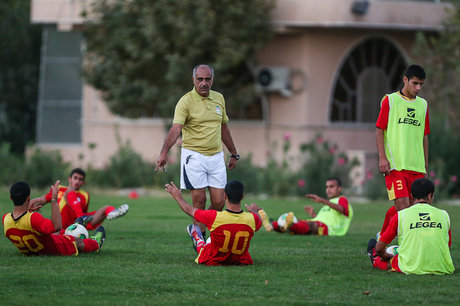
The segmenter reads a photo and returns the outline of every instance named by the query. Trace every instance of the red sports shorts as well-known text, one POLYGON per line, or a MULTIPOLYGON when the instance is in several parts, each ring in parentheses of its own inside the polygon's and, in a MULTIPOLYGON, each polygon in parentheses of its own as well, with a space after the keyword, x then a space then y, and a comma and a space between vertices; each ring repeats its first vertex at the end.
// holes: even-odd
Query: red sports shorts
POLYGON ((388 195, 390 201, 399 198, 407 197, 412 198, 412 196, 410 192, 412 183, 419 178, 423 178, 424 174, 419 172, 409 171, 401 170, 403 171, 392 170, 389 174, 385 175, 385 179, 388 195))

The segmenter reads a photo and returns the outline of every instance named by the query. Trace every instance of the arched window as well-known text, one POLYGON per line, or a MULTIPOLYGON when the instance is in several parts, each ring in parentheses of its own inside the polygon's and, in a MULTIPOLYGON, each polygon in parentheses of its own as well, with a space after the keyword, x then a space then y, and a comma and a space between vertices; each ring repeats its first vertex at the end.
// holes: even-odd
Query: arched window
POLYGON ((376 121, 380 108, 379 103, 384 95, 398 90, 402 87, 402 76, 406 68, 407 63, 404 57, 395 45, 387 39, 380 37, 372 37, 364 40, 356 46, 355 46, 344 60, 339 70, 332 90, 330 118, 331 122, 336 123, 342 122, 353 123, 371 123, 376 121))

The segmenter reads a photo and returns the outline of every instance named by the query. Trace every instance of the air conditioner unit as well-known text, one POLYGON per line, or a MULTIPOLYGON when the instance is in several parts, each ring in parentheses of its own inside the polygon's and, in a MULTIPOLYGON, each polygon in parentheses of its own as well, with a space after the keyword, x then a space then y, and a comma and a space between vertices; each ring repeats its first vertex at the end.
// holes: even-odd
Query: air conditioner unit
POLYGON ((288 67, 278 66, 267 66, 265 67, 258 67, 255 74, 256 80, 256 89, 257 89, 263 92, 277 92, 286 95, 287 92, 290 92, 290 84, 291 72, 288 67))

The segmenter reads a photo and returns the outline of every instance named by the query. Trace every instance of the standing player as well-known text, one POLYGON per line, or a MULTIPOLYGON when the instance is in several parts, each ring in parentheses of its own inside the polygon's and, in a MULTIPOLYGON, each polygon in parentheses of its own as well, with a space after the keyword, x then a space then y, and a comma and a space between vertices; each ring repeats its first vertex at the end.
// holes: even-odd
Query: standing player
POLYGON ((51 220, 45 218, 37 212, 32 212, 37 208, 31 204, 30 195, 30 188, 28 184, 24 182, 18 182, 12 185, 10 189, 10 198, 14 204, 14 209, 12 213, 5 214, 2 219, 5 236, 18 248, 20 252, 26 255, 78 255, 78 252, 90 252, 99 251, 105 239, 106 235, 103 226, 98 227, 92 239, 83 239, 75 238, 69 235, 63 235, 55 233, 62 229, 61 218, 57 201, 58 195, 58 188, 59 180, 51 187, 51 220))
MULTIPOLYGON (((71 171, 68 181, 69 181, 68 187, 59 185, 58 197, 58 201, 62 218, 62 226, 64 230, 70 225, 76 222, 86 226, 87 229, 92 230, 96 229, 106 218, 110 220, 124 215, 128 212, 129 208, 128 204, 124 204, 116 209, 112 206, 107 205, 102 207, 95 211, 88 212, 89 204, 89 193, 80 188, 85 184, 86 173, 80 168, 76 168, 71 171)), ((32 204, 38 208, 39 208, 44 204, 50 202, 52 198, 52 191, 44 196, 32 200, 32 204)))
MULTIPOLYGON (((227 125, 228 119, 226 112, 224 97, 219 93, 211 90, 214 74, 213 68, 208 65, 198 65, 193 70, 193 78, 194 88, 180 99, 176 106, 173 123, 162 148, 155 170, 165 167, 168 158, 167 154, 178 138, 182 130, 181 167, 180 189, 190 189, 193 207, 200 209, 205 209, 206 201, 206 188, 208 188, 211 202, 210 208, 221 211, 225 205, 224 190, 227 179, 222 143, 224 143, 231 155, 228 164, 228 169, 233 169, 239 157, 227 125)), ((205 234, 205 226, 194 221, 195 224, 199 224, 201 230, 205 234)))
POLYGON ((448 213, 445 211, 431 206, 434 198, 435 186, 431 181, 425 178, 421 178, 414 181, 411 187, 414 203, 411 207, 401 210, 394 215, 387 228, 382 234, 378 242, 374 239, 369 240, 367 251, 372 263, 373 267, 378 269, 395 271, 407 274, 451 274, 455 271, 450 254, 451 239, 450 220, 448 213), (398 235, 398 255, 393 256, 386 252, 386 246, 398 235))
POLYGON ((208 265, 249 265, 254 263, 249 253, 250 242, 255 232, 260 229, 262 224, 258 212, 260 209, 256 204, 246 205, 247 212, 241 211, 241 201, 243 197, 244 187, 242 183, 238 181, 230 181, 225 187, 226 210, 221 212, 214 210, 203 210, 194 208, 183 199, 181 192, 173 183, 165 185, 166 189, 177 202, 184 212, 198 221, 206 225, 210 231, 210 242, 206 243, 198 226, 193 224, 188 226, 187 230, 193 242, 195 249, 198 253, 196 263, 208 265))
POLYGON ((428 134, 430 133, 428 107, 427 101, 418 96, 426 77, 424 69, 417 65, 410 65, 407 69, 403 78, 404 86, 400 91, 385 96, 382 101, 380 113, 376 125, 376 140, 379 157, 379 170, 384 175, 389 198, 390 201, 394 200, 394 207, 390 208, 385 217, 384 225, 381 231, 383 233, 390 219, 396 212, 411 206, 411 196, 410 187, 413 181, 424 176, 428 166, 428 134))
POLYGON ((315 202, 325 204, 316 215, 312 206, 308 205, 304 208, 305 212, 310 215, 313 219, 303 220, 298 220, 296 223, 293 212, 288 213, 285 223, 280 227, 277 221, 273 222, 269 222, 266 212, 262 210, 258 212, 262 218, 264 227, 268 231, 274 230, 280 232, 284 232, 288 231, 293 234, 314 235, 344 236, 348 231, 353 215, 353 209, 346 197, 340 195, 343 191, 341 180, 335 177, 332 177, 326 180, 326 194, 328 199, 322 198, 313 194, 307 194, 306 197, 311 199, 315 202))

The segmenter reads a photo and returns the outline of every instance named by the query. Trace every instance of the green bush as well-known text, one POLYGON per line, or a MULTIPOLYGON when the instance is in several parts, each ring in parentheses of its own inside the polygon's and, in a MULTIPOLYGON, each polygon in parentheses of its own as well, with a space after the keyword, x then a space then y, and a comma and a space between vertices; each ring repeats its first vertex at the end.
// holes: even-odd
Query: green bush
POLYGON ((243 182, 245 187, 245 193, 248 194, 248 193, 257 194, 261 192, 259 184, 258 185, 261 169, 258 167, 253 165, 252 160, 252 154, 248 154, 247 156, 242 156, 238 162, 236 167, 234 169, 227 171, 227 177, 228 181, 233 180, 237 180, 243 182))
POLYGON ((150 164, 144 161, 140 155, 132 149, 130 142, 129 141, 124 144, 122 144, 114 155, 110 157, 109 163, 103 170, 97 171, 91 171, 99 185, 112 187, 116 188, 137 187, 151 185, 152 181, 148 179, 153 170, 153 166, 150 164))
POLYGON ((26 161, 23 174, 24 180, 26 181, 35 188, 43 188, 51 185, 58 179, 69 176, 68 175, 70 164, 63 161, 62 157, 59 151, 43 151, 37 147, 26 161))
POLYGON ((378 170, 374 171, 367 169, 366 172, 366 177, 363 186, 363 195, 367 198, 374 200, 383 200, 388 199, 385 183, 385 178, 378 170))
POLYGON ((22 176, 23 168, 22 170, 23 164, 22 159, 18 157, 11 153, 11 145, 8 143, 2 143, 0 147, 0 185, 10 185, 14 182, 19 180, 23 180, 22 176))
MULTIPOLYGON (((306 181, 301 189, 300 187, 297 194, 302 195, 307 189, 309 193, 324 194, 325 182, 329 177, 338 177, 342 182, 344 188, 350 187, 351 183, 350 173, 353 168, 359 165, 359 161, 356 159, 350 160, 344 152, 338 152, 338 148, 336 144, 325 140, 319 133, 311 142, 301 145, 300 147, 302 167, 299 171, 298 179, 306 181)), ((301 185, 299 180, 299 182, 299 188, 301 185)))
POLYGON ((430 123, 431 133, 429 136, 429 153, 428 178, 432 180, 436 187, 436 196, 440 198, 447 198, 451 197, 456 198, 460 197, 460 178, 458 177, 460 174, 460 135, 449 129, 445 129, 443 125, 444 121, 440 118, 434 117, 430 123))

